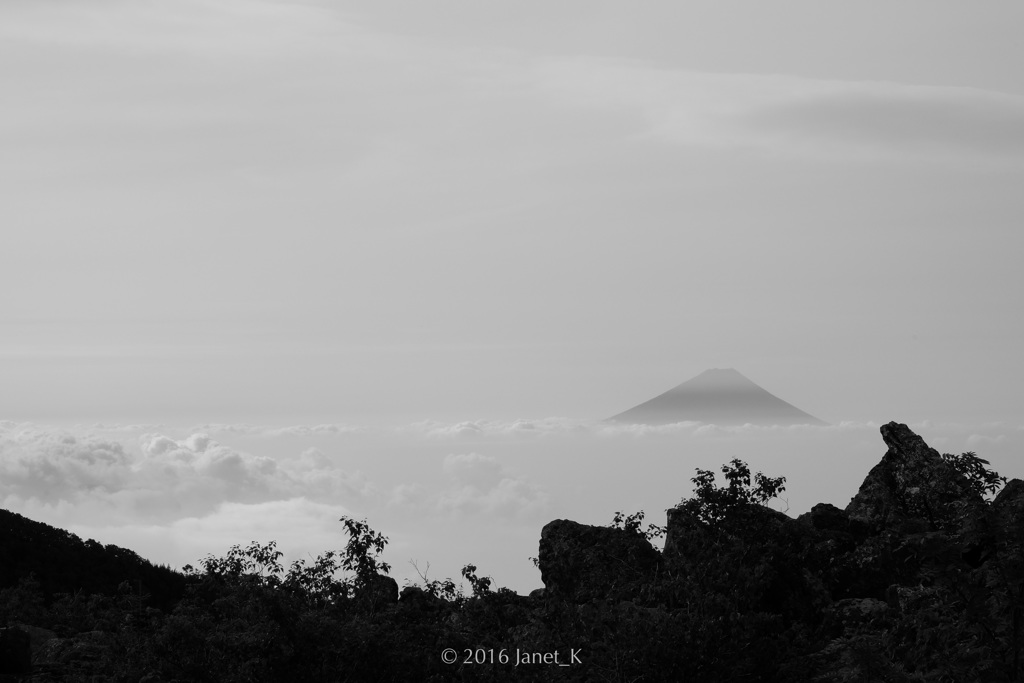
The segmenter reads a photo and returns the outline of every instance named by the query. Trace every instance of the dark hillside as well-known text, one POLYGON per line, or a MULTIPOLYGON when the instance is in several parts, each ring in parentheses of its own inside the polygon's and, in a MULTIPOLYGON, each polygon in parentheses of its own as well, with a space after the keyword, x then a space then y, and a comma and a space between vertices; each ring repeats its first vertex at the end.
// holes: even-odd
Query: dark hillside
POLYGON ((130 550, 113 545, 104 545, 92 539, 85 541, 68 531, 35 521, 7 510, 0 509, 0 589, 11 587, 30 575, 37 581, 47 600, 60 593, 114 594, 123 582, 128 581, 133 591, 149 595, 149 604, 168 610, 184 594, 185 576, 168 568, 154 565, 130 550))

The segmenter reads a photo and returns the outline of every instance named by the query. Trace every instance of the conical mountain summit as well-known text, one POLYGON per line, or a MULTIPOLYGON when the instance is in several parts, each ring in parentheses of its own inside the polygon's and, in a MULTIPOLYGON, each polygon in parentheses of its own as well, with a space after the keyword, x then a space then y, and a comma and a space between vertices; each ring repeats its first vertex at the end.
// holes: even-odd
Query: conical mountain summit
POLYGON ((721 425, 740 425, 744 424, 789 426, 798 424, 823 425, 827 423, 799 409, 762 388, 734 369, 710 369, 660 395, 608 419, 620 423, 658 425, 689 421, 721 425))

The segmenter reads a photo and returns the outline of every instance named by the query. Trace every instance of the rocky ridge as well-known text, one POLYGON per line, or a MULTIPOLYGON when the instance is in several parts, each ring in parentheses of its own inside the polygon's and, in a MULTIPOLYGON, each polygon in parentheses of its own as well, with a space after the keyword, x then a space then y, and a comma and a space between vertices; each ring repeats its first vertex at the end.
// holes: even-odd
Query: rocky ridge
MULTIPOLYGON (((782 631, 795 628, 814 634, 812 647, 774 668, 773 675, 757 680, 933 680, 1016 680, 1023 673, 1024 629, 1016 627, 1024 608, 1024 482, 1012 479, 992 502, 987 504, 970 479, 905 425, 891 422, 879 430, 888 449, 844 510, 824 502, 795 519, 760 505, 740 505, 720 526, 708 525, 682 506, 668 510, 664 552, 658 555, 649 541, 635 531, 581 525, 559 519, 542 529, 540 562, 546 599, 572 602, 582 607, 600 598, 629 601, 671 615, 683 605, 690 611, 696 604, 709 615, 719 611, 751 620, 744 628, 750 637, 758 618, 782 631), (917 642, 910 630, 926 627, 957 634, 947 649, 917 642), (870 664, 858 661, 864 647, 885 641, 887 646, 874 651, 870 664), (859 678, 866 670, 875 670, 878 677, 859 678), (959 627, 941 619, 963 619, 959 627), (973 667, 986 674, 964 674, 973 667)), ((718 636, 733 639, 735 633, 726 628, 718 636)))
MULTIPOLYGON (((464 572, 474 591, 467 597, 450 580, 403 587, 384 575, 370 576, 352 596, 337 602, 282 590, 254 576, 193 576, 183 599, 169 614, 145 605, 129 590, 115 597, 67 598, 60 607, 81 625, 69 629, 67 614, 50 626, 12 621, 0 633, 0 681, 118 680, 126 683, 195 680, 337 680, 342 671, 353 680, 499 680, 785 681, 995 682, 1024 680, 1024 480, 1004 481, 974 455, 942 456, 905 425, 892 422, 880 428, 887 450, 844 510, 825 502, 794 519, 725 489, 704 489, 667 512, 662 552, 636 524, 591 526, 560 518, 542 527, 537 563, 545 587, 525 596, 490 586, 470 565, 464 572), (553 653, 581 652, 581 662, 568 667, 524 667, 469 661, 464 653, 553 653), (441 661, 438 655, 445 647, 460 653, 458 662, 441 661)), ((9 616, 30 601, 21 589, 5 589, 0 604, 9 616)), ((38 606, 20 613, 46 618, 38 606)))

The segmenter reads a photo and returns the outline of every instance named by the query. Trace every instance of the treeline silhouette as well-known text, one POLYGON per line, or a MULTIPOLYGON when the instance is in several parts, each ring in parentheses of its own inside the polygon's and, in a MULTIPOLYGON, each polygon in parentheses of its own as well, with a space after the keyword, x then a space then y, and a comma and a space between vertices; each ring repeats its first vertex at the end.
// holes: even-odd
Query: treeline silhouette
POLYGON ((137 591, 142 590, 151 605, 166 610, 171 608, 183 597, 186 581, 184 575, 166 566, 155 565, 133 551, 113 545, 104 545, 92 539, 84 541, 71 532, 32 520, 8 510, 0 509, 0 588, 12 587, 20 580, 31 576, 38 587, 41 595, 48 604, 60 593, 115 594, 121 584, 127 582, 137 591))

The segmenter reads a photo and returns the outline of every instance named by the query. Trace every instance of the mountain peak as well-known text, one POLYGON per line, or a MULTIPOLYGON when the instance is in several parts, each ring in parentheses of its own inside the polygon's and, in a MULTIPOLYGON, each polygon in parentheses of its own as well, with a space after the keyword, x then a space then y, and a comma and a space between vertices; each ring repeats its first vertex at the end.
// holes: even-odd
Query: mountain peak
POLYGON ((741 382, 752 385, 757 385, 750 380, 737 370, 733 368, 711 368, 704 371, 682 384, 686 384, 700 380, 702 381, 725 382, 741 382))
POLYGON ((609 419, 617 422, 654 425, 690 421, 722 425, 753 424, 764 425, 827 424, 765 390, 734 368, 713 368, 704 371, 696 376, 657 396, 609 419))

